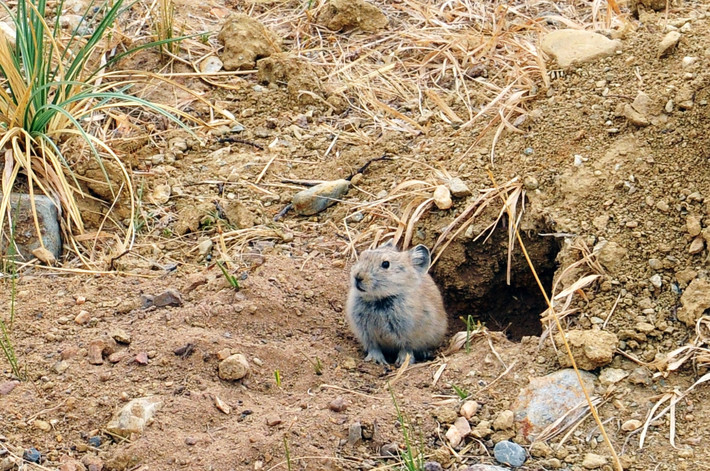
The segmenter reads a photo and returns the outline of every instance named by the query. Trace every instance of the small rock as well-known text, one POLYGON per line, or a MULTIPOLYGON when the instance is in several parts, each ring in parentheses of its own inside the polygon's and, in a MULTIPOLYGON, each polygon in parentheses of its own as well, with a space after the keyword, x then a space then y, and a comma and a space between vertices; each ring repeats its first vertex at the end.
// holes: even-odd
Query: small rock
POLYGON ((395 457, 399 456, 399 447, 397 443, 391 442, 393 443, 387 443, 382 445, 380 449, 380 455, 388 457, 395 457))
POLYGON ((128 353, 126 351, 122 351, 120 352, 115 352, 111 354, 107 357, 107 359, 110 363, 114 364, 118 363, 127 357, 128 353))
POLYGON ((468 420, 470 420, 476 413, 478 411, 479 405, 476 401, 469 400, 465 401, 460 410, 460 415, 468 420))
POLYGON ((103 364, 103 353, 106 343, 102 340, 94 340, 89 343, 88 349, 88 360, 90 364, 95 365, 99 365, 103 364))
POLYGON ((37 449, 33 448, 28 448, 30 449, 25 450, 22 458, 26 461, 34 463, 39 463, 41 459, 41 454, 37 449))
POLYGON ((74 318, 74 322, 79 325, 84 325, 88 323, 91 318, 91 316, 89 312, 85 310, 83 310, 79 312, 79 314, 74 318))
POLYGON ((704 311, 710 308, 710 280, 698 278, 695 278, 684 291, 680 299, 682 306, 678 311, 677 316, 679 320, 685 322, 687 326, 694 327, 698 319, 703 315, 704 311))
POLYGON ((99 436, 93 436, 88 439, 88 445, 95 448, 99 448, 101 446, 102 442, 102 438, 99 436))
POLYGON ((504 410, 498 414, 493 422, 493 428, 496 430, 507 430, 512 428, 514 424, 514 415, 513 411, 508 410, 504 410))
POLYGON ((473 195, 471 191, 465 183, 459 178, 452 178, 446 182, 446 186, 447 186, 452 196, 456 198, 464 198, 473 195))
POLYGON ((594 252, 597 253, 597 257, 599 261, 605 268, 611 272, 614 272, 616 268, 622 264, 627 254, 628 250, 615 242, 611 241, 601 241, 594 248, 594 252))
POLYGON ((32 254, 40 261, 46 265, 51 266, 56 265, 56 258, 52 252, 43 247, 39 247, 33 250, 32 249, 32 254))
MULTIPOLYGON (((578 367, 585 370, 593 370, 611 363, 613 356, 618 344, 618 338, 612 333, 607 331, 591 330, 573 330, 564 333, 578 367)), ((566 367, 572 366, 566 350, 561 347, 558 351, 558 360, 561 366, 566 367)), ((558 345, 563 344, 559 332, 555 337, 558 345)))
POLYGON ((651 376, 647 368, 641 366, 634 369, 629 376, 628 379, 631 384, 646 385, 650 384, 651 380, 651 376))
POLYGON ((529 449, 529 452, 532 457, 541 458, 546 458, 553 455, 553 451, 551 447, 544 442, 540 441, 537 441, 532 443, 529 449))
POLYGON ((125 344, 127 345, 131 343, 131 336, 125 330, 121 329, 116 329, 111 332, 110 336, 118 343, 125 344))
POLYGON ((523 184, 524 184, 526 190, 530 191, 534 191, 535 190, 539 187, 539 183, 538 180, 533 176, 529 175, 524 178, 523 184))
POLYGON ((689 247, 688 252, 690 254, 697 254, 702 252, 704 248, 705 242, 703 236, 699 236, 694 238, 689 247))
POLYGON ((585 469, 594 469, 599 468, 607 464, 607 458, 603 456, 597 454, 591 453, 586 453, 583 460, 582 465, 585 469))
POLYGON ((342 31, 346 32, 355 29, 370 33, 375 32, 384 28, 388 25, 388 20, 384 13, 375 6, 363 0, 330 0, 319 13, 317 17, 318 23, 333 31, 342 31))
POLYGON ((234 354, 219 363, 219 377, 224 380, 238 380, 244 378, 249 373, 250 365, 246 358, 243 354, 234 354))
POLYGON ((655 274, 649 278, 650 283, 657 289, 660 289, 662 286, 662 279, 660 275, 659 274, 655 274))
POLYGON ((153 204, 164 204, 168 202, 170 198, 171 194, 171 186, 167 184, 160 184, 156 185, 152 192, 151 197, 153 204))
POLYGON ((643 423, 639 420, 635 419, 630 419, 625 422, 621 425, 621 429, 624 431, 629 432, 636 430, 641 427, 643 423))
POLYGON ((42 431, 48 432, 52 429, 51 425, 47 422, 43 420, 35 420, 32 425, 36 428, 42 431))
POLYGON ((616 384, 625 378, 630 374, 625 370, 617 368, 606 368, 600 373, 599 380, 602 385, 616 384))
POLYGON ((448 188, 444 185, 440 185, 436 187, 433 196, 434 202, 437 207, 441 210, 445 210, 450 209, 453 205, 450 192, 448 188))
POLYGON ((6 381, 8 382, 0 383, 0 396, 8 395, 11 392, 15 389, 15 387, 19 385, 21 383, 18 381, 6 381))
POLYGON ((202 73, 209 74, 216 73, 222 70, 223 66, 223 62, 216 56, 211 55, 206 58, 200 63, 200 69, 202 73))
POLYGON ((282 419, 279 416, 275 415, 269 415, 271 416, 267 416, 266 421, 267 426, 271 427, 276 426, 282 423, 282 419))
POLYGON ((217 360, 222 361, 229 357, 231 354, 231 350, 228 348, 224 348, 216 353, 217 360))
POLYGON ((225 22, 217 38, 224 43, 224 48, 220 58, 223 63, 224 69, 228 71, 237 70, 254 69, 258 58, 268 57, 273 54, 281 51, 280 41, 275 34, 268 30, 256 20, 245 14, 233 14, 225 22))
POLYGON ((453 425, 451 425, 445 435, 451 446, 455 448, 459 446, 464 438, 458 428, 453 425))
POLYGON ((354 422, 349 426, 348 437, 347 441, 350 446, 354 445, 362 439, 362 427, 360 422, 354 422))
POLYGON ((657 202, 656 207, 658 210, 664 213, 668 212, 670 208, 667 202, 666 202, 662 200, 657 202))
POLYGON ((226 415, 230 415, 232 408, 217 396, 216 397, 215 395, 214 400, 215 407, 226 415))
POLYGON ((659 259, 655 258, 652 258, 648 260, 649 267, 653 269, 654 270, 660 270, 663 268, 663 264, 659 259))
POLYGON ((69 368, 69 364, 66 360, 61 360, 54 364, 52 368, 54 372, 58 374, 62 374, 64 372, 69 368))
POLYGON ((588 62, 610 55, 621 49, 621 42, 617 40, 611 40, 600 34, 589 31, 570 29, 560 29, 552 32, 544 36, 541 43, 541 47, 544 52, 554 57, 561 68, 567 68, 571 66, 588 62))
POLYGON ((663 57, 670 53, 670 52, 678 43, 681 38, 681 34, 677 31, 669 31, 663 38, 659 44, 658 49, 658 57, 663 57))
POLYGON ((691 237, 695 237, 699 235, 702 231, 701 220, 698 216, 694 215, 689 215, 686 219, 686 229, 688 233, 691 237))
POLYGON ((156 396, 133 399, 114 414, 112 418, 106 426, 106 430, 111 433, 119 436, 128 438, 133 434, 141 434, 147 424, 152 418, 156 411, 160 409, 163 405, 162 400, 156 396))
POLYGON ((175 289, 171 288, 156 296, 150 297, 150 301, 147 303, 144 298, 143 308, 145 308, 153 306, 157 307, 174 306, 178 306, 182 305, 182 298, 180 292, 175 289))
POLYGON ((424 468, 423 471, 443 471, 443 468, 441 464, 435 461, 429 461, 424 464, 424 468))
POLYGON ((330 410, 336 412, 341 412, 346 410, 347 409, 347 405, 344 400, 341 396, 338 396, 337 398, 330 402, 329 407, 330 410))
POLYGON ((462 437, 465 437, 469 435, 471 431, 470 425, 467 419, 463 417, 458 417, 454 422, 453 426, 457 428, 462 437))
POLYGON ((500 466, 481 464, 474 464, 464 468, 460 468, 459 471, 510 471, 509 468, 500 467, 500 466))
MULTIPOLYGON (((527 440, 533 438, 585 399, 582 389, 579 384, 576 373, 571 369, 564 369, 546 376, 530 379, 530 384, 520 392, 514 404, 515 416, 518 431, 527 440)), ((580 371, 586 391, 594 391, 595 376, 585 371, 580 371)), ((472 433, 475 437, 477 426, 472 433)))
POLYGON ((650 122, 648 118, 634 109, 630 104, 625 104, 623 112, 628 121, 637 126, 642 127, 649 126, 650 122))
POLYGON ((524 448, 514 442, 506 441, 497 442, 494 448, 494 455, 496 460, 501 463, 515 467, 519 467, 523 465, 527 458, 527 455, 524 448))
POLYGON ((197 247, 198 252, 200 256, 204 258, 205 256, 211 252, 213 245, 212 239, 206 238, 199 243, 197 247))
POLYGON ((197 443, 197 439, 193 437, 186 437, 185 440, 185 444, 189 446, 192 446, 196 444, 197 443))
POLYGON ((135 360, 135 362, 140 365, 144 366, 148 364, 148 356, 146 352, 140 352, 136 355, 135 360))
POLYGON ((295 211, 300 215, 307 216, 316 214, 324 210, 328 207, 336 203, 349 190, 350 182, 344 179, 330 181, 319 184, 297 193, 292 199, 292 204, 295 211))
POLYGON ((432 414, 436 420, 444 424, 450 424, 454 423, 458 416, 455 411, 448 407, 443 406, 437 408, 432 411, 432 414))
POLYGON ((102 471, 104 466, 103 461, 98 456, 91 454, 86 454, 82 459, 82 463, 87 467, 88 471, 102 471))

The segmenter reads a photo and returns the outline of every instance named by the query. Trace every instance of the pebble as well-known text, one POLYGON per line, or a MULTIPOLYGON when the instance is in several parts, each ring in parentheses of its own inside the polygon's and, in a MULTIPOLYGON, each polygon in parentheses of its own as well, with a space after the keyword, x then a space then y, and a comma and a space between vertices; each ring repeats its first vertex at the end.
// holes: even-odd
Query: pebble
POLYGON ((663 57, 670 53, 670 52, 678 43, 682 35, 677 31, 670 31, 663 37, 659 44, 658 49, 658 57, 663 57))
POLYGON ((60 360, 54 364, 52 368, 54 372, 58 374, 62 374, 64 372, 69 368, 69 364, 68 362, 64 360, 60 360))
POLYGON ((26 461, 34 463, 39 463, 41 459, 41 454, 37 449, 33 448, 28 448, 30 449, 25 450, 23 454, 23 459, 26 461))
POLYGON ((634 369, 629 376, 628 379, 631 384, 645 385, 650 384, 651 380, 651 376, 647 368, 641 366, 634 369))
POLYGON ((202 73, 209 74, 218 72, 222 70, 223 66, 223 62, 216 56, 210 55, 200 63, 200 69, 202 73))
POLYGON ((342 412, 346 410, 347 409, 347 405, 344 400, 341 396, 338 396, 337 398, 330 402, 329 407, 330 410, 336 412, 342 412))
POLYGON ((603 456, 597 454, 591 453, 587 453, 584 457, 582 464, 583 467, 587 469, 594 469, 599 468, 607 464, 607 458, 603 456))
POLYGON ((569 29, 561 29, 551 32, 543 37, 541 43, 541 47, 544 52, 554 57, 561 68, 567 68, 575 64, 579 64, 592 61, 612 54, 621 48, 621 42, 617 40, 611 40, 600 34, 589 31, 569 29))
POLYGON ((433 196, 434 202, 438 209, 442 210, 446 210, 451 208, 453 204, 450 192, 446 186, 440 185, 436 187, 433 196))
POLYGON ((399 447, 397 443, 393 442, 392 443, 388 443, 381 445, 380 452, 381 456, 396 457, 399 455, 399 447))
POLYGON ((8 395, 11 392, 15 389, 15 387, 19 385, 21 383, 18 381, 6 381, 8 382, 0 383, 0 396, 8 395))
POLYGON ((271 415, 266 418, 266 422, 267 426, 271 427, 276 426, 282 423, 282 419, 279 416, 275 415, 271 415))
POLYGON ((204 257, 211 252, 213 245, 212 239, 206 238, 198 244, 197 248, 198 252, 201 257, 204 257))
POLYGON ((167 184, 158 184, 153 190, 151 196, 153 204, 164 204, 168 202, 170 198, 171 194, 171 186, 167 184))
POLYGON ((218 374, 221 379, 228 380, 238 380, 244 378, 249 373, 250 365, 246 358, 243 354, 234 354, 219 363, 219 370, 218 374))
POLYGON ((665 213, 669 211, 670 208, 668 204, 664 201, 658 201, 656 205, 656 208, 660 211, 665 213))
POLYGON ((182 305, 182 298, 180 292, 171 288, 156 296, 146 295, 141 295, 142 303, 142 307, 146 309, 153 306, 157 307, 174 306, 178 306, 182 305))
POLYGON ((476 413, 478 411, 479 405, 476 401, 469 400, 464 402, 464 403, 461 407, 459 414, 468 420, 470 420, 476 413))
POLYGON ((465 183, 459 178, 452 178, 446 182, 446 184, 451 193, 452 196, 456 198, 462 198, 467 197, 472 195, 471 191, 465 183))
POLYGON ((688 233, 691 237, 695 237, 699 235, 702 230, 701 221, 699 217, 695 215, 689 215, 686 219, 686 229, 688 233))
POLYGON ((103 351, 106 345, 104 341, 100 340, 94 340, 89 343, 88 349, 88 360, 90 364, 95 365, 99 365, 103 364, 103 351))
POLYGON ((360 422, 354 422, 349 426, 348 437, 347 443, 352 446, 362 439, 362 427, 360 422))
POLYGON ((443 471, 443 468, 441 464, 435 461, 429 461, 424 464, 424 471, 443 471))
POLYGON ((658 289, 662 288, 662 279, 660 275, 658 274, 654 274, 649 280, 654 287, 658 289))
POLYGON ((635 419, 631 419, 626 421, 621 425, 621 430, 628 432, 636 430, 642 426, 642 422, 639 420, 635 419))
POLYGON ((535 190, 539 187, 539 183, 537 179, 531 175, 527 175, 524 179, 523 183, 526 189, 530 191, 534 191, 535 190))
POLYGON ((197 443, 197 439, 193 437, 186 437, 185 440, 185 444, 189 446, 192 446, 196 444, 197 443))
POLYGON ((116 329, 112 331, 110 335, 116 342, 127 345, 131 343, 131 336, 125 330, 121 329, 116 329))
POLYGON ((648 260, 649 267, 654 270, 659 270, 663 268, 663 264, 659 259, 655 258, 652 258, 648 260))
POLYGON ((527 455, 524 448, 514 442, 506 441, 497 442, 494 448, 494 455, 496 460, 501 463, 515 467, 519 467, 523 465, 527 458, 527 455))
POLYGON ((95 448, 99 448, 101 446, 102 442, 102 438, 99 436, 93 436, 88 439, 88 445, 95 448))
POLYGON ((33 426, 38 429, 47 432, 51 430, 51 425, 47 422, 43 420, 36 420, 33 422, 33 426))
POLYGON ((688 250, 689 254, 697 254, 703 251, 705 243, 703 237, 699 236, 695 238, 694 238, 690 245, 688 250))
POLYGON ((214 403, 216 408, 220 411, 226 415, 229 415, 231 412, 231 407, 217 396, 215 396, 214 399, 214 403))
POLYGON ((162 400, 156 396, 133 399, 116 412, 106 426, 106 430, 112 434, 122 437, 129 437, 133 434, 141 434, 144 428, 154 415, 163 405, 162 400))
POLYGON ((140 352, 136 355, 135 360, 135 362, 140 365, 144 366, 148 364, 148 354, 145 352, 140 352))
POLYGON ((616 384, 625 378, 630 374, 625 370, 617 368, 604 368, 599 376, 599 380, 602 385, 616 384))
POLYGON ((350 185, 350 181, 343 179, 321 183, 305 190, 299 192, 294 195, 292 199, 292 204, 294 209, 299 215, 308 216, 316 214, 324 210, 335 203, 348 192, 350 185))
POLYGON ((464 438, 458 428, 453 425, 451 425, 445 435, 451 446, 455 448, 460 445, 464 438))
POLYGON ((509 410, 504 410, 498 414, 493 422, 493 428, 496 430, 507 430, 513 428, 514 422, 514 415, 513 411, 509 410))
POLYGON ((74 322, 79 325, 84 325, 88 323, 91 317, 90 313, 85 310, 83 310, 79 312, 74 319, 74 322))

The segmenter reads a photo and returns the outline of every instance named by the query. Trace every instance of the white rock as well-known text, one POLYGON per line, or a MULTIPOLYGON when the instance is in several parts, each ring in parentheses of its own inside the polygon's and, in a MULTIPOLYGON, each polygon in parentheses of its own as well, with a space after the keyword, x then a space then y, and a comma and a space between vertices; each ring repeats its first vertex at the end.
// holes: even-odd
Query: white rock
POLYGON ((642 422, 640 420, 634 419, 630 419, 622 424, 621 427, 622 430, 628 432, 636 430, 642 426, 642 422))
POLYGON ((599 468, 607 464, 607 458, 603 456, 592 453, 587 453, 584 457, 582 464, 583 467, 587 469, 594 469, 599 468))
POLYGON ((656 274, 651 277, 650 278, 649 280, 654 287, 660 289, 662 285, 662 279, 660 275, 656 274))
POLYGON ((223 62, 216 56, 209 56, 200 63, 200 69, 202 73, 208 73, 206 74, 215 73, 221 71, 223 67, 223 62))
POLYGON ((599 380, 602 385, 608 385, 617 383, 627 377, 629 374, 626 370, 615 368, 606 368, 600 373, 599 380))
POLYGON ((451 425, 446 433, 446 437, 452 447, 457 447, 462 441, 464 437, 461 434, 457 427, 451 425))
POLYGON ((142 433, 146 425, 152 418, 156 411, 160 409, 163 405, 162 400, 156 396, 148 397, 138 398, 131 401, 118 411, 114 415, 106 427, 106 430, 113 434, 123 437, 129 437, 133 434, 138 434, 142 433))
POLYGON ((470 425, 467 419, 463 417, 458 417, 453 424, 455 428, 457 428, 462 437, 465 437, 469 435, 471 431, 470 425))
POLYGON ((600 34, 589 31, 570 29, 562 29, 547 34, 542 40, 541 46, 543 51, 555 58, 560 67, 566 68, 576 64, 580 64, 592 61, 612 54, 621 49, 621 42, 617 40, 611 40, 600 34))
POLYGON ((475 401, 470 400, 465 402, 461 407, 460 411, 460 415, 468 420, 472 418, 476 414, 477 410, 478 412, 479 404, 475 401))
POLYGON ((692 66, 696 62, 698 58, 690 56, 687 56, 682 59, 682 66, 685 68, 692 66))
POLYGON ((454 178, 447 181, 446 185, 450 191, 453 197, 458 198, 463 198, 471 195, 472 193, 466 184, 459 178, 454 178))
POLYGON ((451 197, 450 191, 447 187, 443 185, 436 186, 433 196, 434 202, 437 207, 441 210, 446 210, 452 207, 453 203, 451 197))
POLYGON ((203 257, 207 255, 211 250, 213 246, 213 243, 211 239, 207 238, 206 239, 200 242, 197 247, 199 255, 203 257))
POLYGON ((158 184, 154 189, 152 193, 152 200, 154 204, 164 204, 168 202, 170 198, 171 194, 171 188, 169 184, 158 184))
POLYGON ((226 380, 238 380, 243 378, 248 374, 250 366, 246 358, 243 354, 234 354, 222 361, 219 365, 219 378, 226 380))

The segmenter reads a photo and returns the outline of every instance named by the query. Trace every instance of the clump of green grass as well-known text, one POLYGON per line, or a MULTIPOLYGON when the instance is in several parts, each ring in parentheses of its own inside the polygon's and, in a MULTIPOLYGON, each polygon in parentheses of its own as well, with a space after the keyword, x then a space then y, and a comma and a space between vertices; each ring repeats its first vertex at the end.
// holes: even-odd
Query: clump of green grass
POLYGON ((451 386, 454 391, 458 397, 462 400, 464 400, 471 396, 470 392, 469 392, 464 388, 459 387, 455 384, 451 384, 451 386))
POLYGON ((107 39, 118 16, 124 11, 123 0, 107 2, 97 8, 92 4, 77 27, 68 36, 62 32, 60 25, 62 2, 58 2, 53 16, 48 8, 48 0, 17 0, 16 8, 11 9, 7 2, 1 2, 16 28, 15 45, 0 32, 0 153, 4 158, 0 191, 0 228, 4 228, 10 205, 10 195, 19 185, 27 188, 33 209, 35 229, 39 235, 39 224, 34 204, 34 194, 43 194, 53 199, 61 209, 63 230, 68 241, 86 264, 90 264, 74 235, 86 233, 78 199, 97 198, 88 193, 87 184, 101 185, 106 219, 120 228, 122 224, 113 216, 119 208, 130 215, 121 219, 128 221, 123 240, 124 247, 132 246, 134 234, 135 196, 129 171, 114 151, 96 133, 110 126, 104 122, 112 109, 137 109, 154 112, 184 127, 177 116, 190 119, 178 110, 133 96, 128 93, 131 81, 110 81, 106 68, 121 57, 152 45, 145 44, 111 60, 102 52, 108 48, 107 39), (76 171, 79 165, 96 169, 93 175, 81 175, 76 171), (84 23, 92 24, 89 34, 82 36, 77 32, 86 30, 84 23))
POLYGON ((397 419, 401 429, 405 445, 405 449, 400 455, 404 468, 408 471, 420 471, 424 470, 424 452, 423 448, 424 444, 423 438, 420 430, 420 436, 415 444, 412 438, 413 430, 413 425, 410 418, 401 410, 397 401, 392 387, 388 384, 388 389, 396 411, 397 419))
POLYGON ((177 55, 180 49, 179 38, 175 38, 174 21, 175 8, 173 0, 159 0, 158 5, 158 17, 155 23, 155 32, 160 51, 162 55, 177 55))
POLYGON ((228 272, 225 265, 222 261, 217 261, 217 263, 224 276, 232 288, 236 291, 240 291, 240 285, 238 280, 236 276, 228 272))

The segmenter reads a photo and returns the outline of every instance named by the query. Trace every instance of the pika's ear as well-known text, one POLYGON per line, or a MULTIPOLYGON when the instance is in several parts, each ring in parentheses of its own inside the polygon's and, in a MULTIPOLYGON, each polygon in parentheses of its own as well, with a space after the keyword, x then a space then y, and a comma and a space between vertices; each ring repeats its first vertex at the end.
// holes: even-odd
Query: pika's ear
POLYGON ((420 244, 413 248, 409 251, 412 264, 418 271, 423 272, 427 272, 430 266, 431 261, 431 257, 429 249, 425 246, 420 244))
POLYGON ((379 246, 379 248, 389 249, 394 250, 396 250, 396 248, 392 239, 390 239, 385 243, 379 246))

